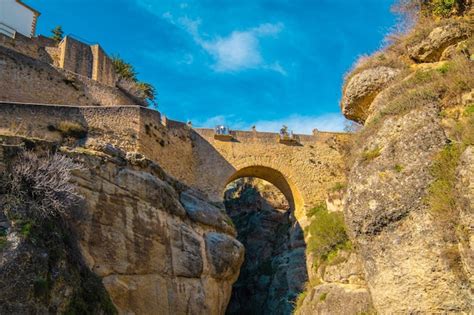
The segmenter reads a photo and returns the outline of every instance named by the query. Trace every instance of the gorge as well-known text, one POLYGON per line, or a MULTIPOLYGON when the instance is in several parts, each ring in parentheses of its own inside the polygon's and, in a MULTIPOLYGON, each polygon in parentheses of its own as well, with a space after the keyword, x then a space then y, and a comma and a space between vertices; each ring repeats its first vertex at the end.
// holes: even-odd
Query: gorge
POLYGON ((398 8, 413 23, 402 32, 392 34, 391 41, 378 52, 360 59, 344 79, 341 106, 342 115, 357 123, 357 130, 341 133, 314 130, 310 136, 233 130, 226 134, 169 119, 158 111, 142 106, 147 102, 131 83, 116 78, 105 54, 97 47, 70 38, 60 43, 40 37, 10 37, 0 33, 0 244, 0 314, 324 314, 470 314, 474 308, 474 39, 474 9, 470 0, 400 1, 398 8), (77 73, 85 69, 90 77, 77 73))

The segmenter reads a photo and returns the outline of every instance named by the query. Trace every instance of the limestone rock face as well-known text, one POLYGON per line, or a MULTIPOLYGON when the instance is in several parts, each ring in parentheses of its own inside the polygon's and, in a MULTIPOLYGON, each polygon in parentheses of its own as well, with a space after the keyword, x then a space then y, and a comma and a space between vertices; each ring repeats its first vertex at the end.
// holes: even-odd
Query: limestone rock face
MULTIPOLYGON (((458 180, 457 187, 460 192, 462 203, 461 201, 460 214, 460 224, 459 228, 461 232, 460 243, 460 253, 463 267, 471 283, 474 283, 474 147, 472 146, 466 149, 461 158, 461 162, 458 168, 458 180)), ((474 301, 474 297, 471 296, 471 300, 474 301)))
POLYGON ((369 114, 370 106, 373 100, 382 89, 400 73, 400 70, 383 66, 365 70, 353 76, 346 85, 341 103, 341 108, 344 116, 348 119, 363 123, 369 114))
POLYGON ((426 39, 415 45, 408 48, 408 53, 411 58, 417 62, 434 62, 439 61, 444 51, 449 47, 465 39, 469 36, 468 28, 458 24, 450 24, 443 26, 437 27, 433 29, 426 39))
POLYGON ((237 278, 244 253, 243 246, 234 238, 235 230, 225 223, 228 219, 223 211, 168 176, 155 164, 140 156, 130 155, 121 160, 102 154, 81 154, 73 151, 68 153, 85 164, 85 170, 75 174, 75 182, 84 198, 84 215, 78 222, 81 250, 88 266, 100 276, 113 302, 121 314, 224 314, 230 296, 232 284, 237 278))
POLYGON ((338 314, 342 315, 347 314, 366 314, 371 308, 369 292, 364 288, 352 285, 330 284, 323 284, 312 289, 308 294, 302 307, 298 310, 297 314, 309 315, 314 314, 334 315, 338 314))
MULTIPOLYGON (((355 250, 350 251, 342 250, 337 253, 337 256, 328 264, 323 264, 319 266, 313 265, 307 268, 311 271, 309 279, 318 279, 317 284, 312 286, 308 291, 301 304, 294 314, 304 315, 319 314, 354 314, 369 313, 373 312, 373 307, 370 293, 365 278, 362 258, 355 250)), ((308 261, 313 261, 311 254, 308 261)))
POLYGON ((447 264, 443 257, 446 247, 444 237, 430 214, 423 197, 431 182, 430 165, 431 158, 442 149, 446 141, 443 130, 438 122, 436 107, 428 107, 407 114, 401 117, 386 119, 378 132, 368 138, 366 144, 368 148, 381 147, 381 155, 369 162, 360 160, 351 170, 346 208, 346 220, 354 237, 360 246, 360 253, 364 262, 364 268, 375 308, 379 312, 401 313, 420 312, 434 313, 447 311, 456 312, 467 311, 466 292, 456 274, 447 264), (394 170, 394 165, 403 165, 403 169, 400 173, 394 170))

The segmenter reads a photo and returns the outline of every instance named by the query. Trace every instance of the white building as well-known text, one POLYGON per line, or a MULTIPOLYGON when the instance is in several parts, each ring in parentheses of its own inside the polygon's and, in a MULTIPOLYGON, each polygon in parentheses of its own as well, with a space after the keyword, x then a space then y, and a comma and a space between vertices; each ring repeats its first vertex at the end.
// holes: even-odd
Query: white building
POLYGON ((32 37, 35 35, 37 19, 40 13, 27 5, 20 0, 0 0, 0 32, 11 37, 15 36, 16 32, 28 37, 32 37))

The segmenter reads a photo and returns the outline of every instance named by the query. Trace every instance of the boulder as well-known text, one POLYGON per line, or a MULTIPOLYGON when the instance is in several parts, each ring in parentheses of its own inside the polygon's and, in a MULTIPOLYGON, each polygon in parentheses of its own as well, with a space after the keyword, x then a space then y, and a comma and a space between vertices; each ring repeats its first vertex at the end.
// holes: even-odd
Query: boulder
POLYGON ((206 254, 211 266, 211 275, 217 279, 229 279, 238 276, 241 264, 243 263, 244 257, 244 247, 239 241, 225 234, 213 232, 207 234, 205 238, 206 246, 206 254))
POLYGON ((447 48, 460 42, 468 38, 470 32, 468 28, 460 24, 451 24, 443 26, 437 27, 432 30, 428 37, 419 43, 412 46, 408 47, 408 54, 414 61, 427 63, 439 61, 443 53, 447 48))
POLYGON ((180 200, 189 217, 194 221, 216 228, 217 230, 225 232, 233 235, 237 235, 232 225, 231 220, 224 211, 219 208, 200 198, 197 194, 190 190, 181 193, 180 200))
POLYGON ((380 91, 384 89, 402 70, 383 66, 365 70, 353 76, 349 81, 345 87, 341 104, 341 108, 343 113, 346 118, 360 123, 364 122, 368 116, 371 103, 380 91))

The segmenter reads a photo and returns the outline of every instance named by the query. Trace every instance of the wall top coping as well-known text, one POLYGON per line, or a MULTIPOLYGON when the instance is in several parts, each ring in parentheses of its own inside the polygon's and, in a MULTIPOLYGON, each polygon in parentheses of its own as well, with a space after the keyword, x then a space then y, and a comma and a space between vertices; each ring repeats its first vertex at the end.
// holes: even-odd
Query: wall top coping
MULTIPOLYGON (((148 112, 161 114, 159 111, 141 106, 137 105, 128 105, 106 106, 79 106, 75 105, 55 104, 26 103, 16 102, 0 101, 0 106, 29 106, 47 108, 57 108, 72 109, 91 110, 95 109, 100 110, 114 109, 117 110, 121 108, 131 108, 141 110, 148 112)), ((231 133, 236 136, 251 136, 256 134, 260 137, 274 137, 279 135, 278 133, 272 132, 249 131, 231 130, 231 133)), ((205 136, 214 136, 214 129, 208 128, 191 128, 198 133, 205 136)), ((317 134, 320 135, 350 135, 347 133, 341 132, 337 132, 319 131, 318 129, 317 134)), ((314 135, 302 134, 296 134, 294 135, 301 138, 301 140, 310 139, 314 137, 314 135)), ((174 122, 180 123, 186 126, 186 123, 177 121, 171 121, 174 122)))

